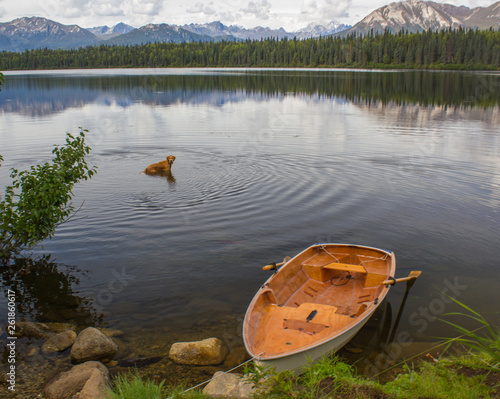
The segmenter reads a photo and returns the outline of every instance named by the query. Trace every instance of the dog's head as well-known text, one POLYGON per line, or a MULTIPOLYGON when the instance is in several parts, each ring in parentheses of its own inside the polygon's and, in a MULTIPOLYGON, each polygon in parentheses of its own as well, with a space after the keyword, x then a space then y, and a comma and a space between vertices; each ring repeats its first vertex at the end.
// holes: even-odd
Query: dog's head
POLYGON ((172 155, 168 155, 166 159, 169 165, 172 165, 176 158, 176 157, 172 155))

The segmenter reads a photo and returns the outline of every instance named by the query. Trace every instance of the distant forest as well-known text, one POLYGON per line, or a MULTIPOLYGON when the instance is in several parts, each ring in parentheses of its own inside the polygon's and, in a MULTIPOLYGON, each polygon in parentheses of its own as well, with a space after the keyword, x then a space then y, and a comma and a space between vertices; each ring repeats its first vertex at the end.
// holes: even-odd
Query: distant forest
POLYGON ((346 37, 325 37, 305 40, 291 39, 272 39, 260 40, 183 43, 157 43, 134 46, 103 46, 87 47, 74 50, 28 50, 21 53, 13 52, 0 52, 0 70, 63 69, 78 68, 211 67, 328 67, 383 68, 462 69, 475 69, 496 70, 500 69, 500 30, 492 30, 449 29, 436 32, 431 30, 419 33, 410 33, 403 31, 397 34, 386 32, 382 34, 371 33, 363 36, 353 34, 346 37))

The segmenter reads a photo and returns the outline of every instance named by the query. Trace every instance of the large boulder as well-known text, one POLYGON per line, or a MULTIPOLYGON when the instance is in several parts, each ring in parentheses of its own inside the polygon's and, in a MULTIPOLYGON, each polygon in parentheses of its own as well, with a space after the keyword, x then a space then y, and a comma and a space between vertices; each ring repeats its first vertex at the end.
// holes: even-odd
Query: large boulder
POLYGON ((61 352, 67 349, 72 346, 76 339, 77 335, 74 331, 70 330, 65 331, 55 335, 50 338, 43 344, 42 348, 42 352, 46 354, 56 352, 61 352))
POLYGON ((71 349, 71 357, 74 362, 79 363, 91 360, 102 360, 104 359, 109 360, 113 358, 119 348, 117 346, 113 341, 98 330, 92 327, 88 327, 82 331, 78 335, 71 349))
POLYGON ((225 344, 220 340, 216 338, 209 338, 201 341, 187 342, 182 342, 174 343, 170 349, 169 356, 175 363, 187 365, 198 365, 200 366, 215 365, 222 363, 227 355, 228 350, 225 344))
POLYGON ((109 371, 101 362, 90 361, 74 366, 68 371, 59 373, 46 385, 43 391, 44 397, 48 399, 67 399, 79 394, 79 399, 93 399, 104 398, 107 386, 109 385, 109 371))
POLYGON ((102 373, 101 370, 97 368, 93 370, 91 375, 80 392, 78 398, 81 399, 93 399, 104 398, 109 386, 109 374, 102 373))
POLYGON ((243 380, 241 375, 233 373, 225 373, 220 371, 215 373, 211 380, 203 390, 203 394, 212 397, 216 397, 240 399, 250 398, 253 393, 254 395, 254 385, 251 383, 243 380))

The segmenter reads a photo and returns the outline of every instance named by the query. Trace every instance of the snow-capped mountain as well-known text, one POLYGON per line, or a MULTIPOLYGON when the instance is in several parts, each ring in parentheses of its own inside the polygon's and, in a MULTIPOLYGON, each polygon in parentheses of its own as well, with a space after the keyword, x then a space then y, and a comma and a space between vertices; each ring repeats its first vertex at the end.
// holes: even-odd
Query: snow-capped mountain
POLYGON ((283 28, 277 29, 273 29, 259 26, 254 28, 249 29, 239 26, 233 25, 227 26, 218 21, 202 24, 194 24, 194 23, 183 25, 182 28, 201 35, 207 35, 213 37, 230 37, 238 39, 247 40, 245 39, 258 40, 265 38, 272 37, 280 39, 287 37, 293 37, 293 34, 286 32, 283 28))
POLYGON ((121 22, 111 27, 106 26, 108 25, 94 27, 92 28, 87 28, 88 32, 89 31, 99 38, 104 39, 108 39, 119 35, 128 33, 135 28, 131 26, 121 22))
POLYGON ((419 0, 407 0, 405 1, 391 3, 372 12, 353 27, 340 33, 340 35, 345 35, 353 33, 362 34, 367 34, 373 29, 374 32, 384 32, 386 29, 392 32, 398 32, 404 29, 410 32, 416 32, 430 29, 435 30, 439 30, 449 28, 468 27, 485 29, 490 27, 499 28, 500 18, 500 1, 487 8, 479 7, 471 9, 463 6, 458 7, 450 4, 443 4, 430 1, 427 2, 419 0))
POLYGON ((271 37, 279 39, 286 38, 292 39, 296 37, 300 39, 330 35, 341 31, 350 28, 351 26, 332 21, 326 26, 311 23, 307 27, 294 32, 286 32, 283 28, 273 29, 266 27, 257 27, 249 29, 239 26, 233 25, 227 26, 218 21, 204 24, 194 24, 184 25, 181 27, 195 33, 215 37, 232 37, 244 40, 248 39, 253 40, 258 40, 271 37))
POLYGON ((300 29, 294 34, 297 38, 301 39, 305 39, 313 37, 326 36, 334 34, 348 29, 353 26, 343 24, 338 22, 333 21, 325 26, 311 23, 305 28, 300 29))
POLYGON ((2 43, 0 50, 13 51, 23 51, 27 49, 44 48, 56 49, 57 48, 76 48, 81 46, 88 45, 98 42, 98 39, 91 32, 76 25, 64 25, 44 18, 36 17, 24 17, 5 23, 0 23, 0 43, 2 43))

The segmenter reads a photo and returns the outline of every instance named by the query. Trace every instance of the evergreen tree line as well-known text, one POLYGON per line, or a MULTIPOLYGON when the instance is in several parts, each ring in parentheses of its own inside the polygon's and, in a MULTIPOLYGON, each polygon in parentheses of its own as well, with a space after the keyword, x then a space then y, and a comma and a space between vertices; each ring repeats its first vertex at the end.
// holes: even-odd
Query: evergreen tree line
POLYGON ((304 40, 292 39, 277 40, 272 38, 258 41, 239 41, 176 43, 156 43, 134 46, 108 46, 104 45, 70 50, 28 50, 21 53, 13 52, 0 52, 0 70, 11 70, 85 68, 129 68, 152 67, 355 67, 380 68, 389 67, 445 69, 500 69, 500 30, 475 30, 459 28, 443 30, 438 32, 430 30, 418 33, 403 31, 395 35, 387 31, 381 34, 370 33, 364 36, 353 34, 346 37, 325 37, 304 40))

